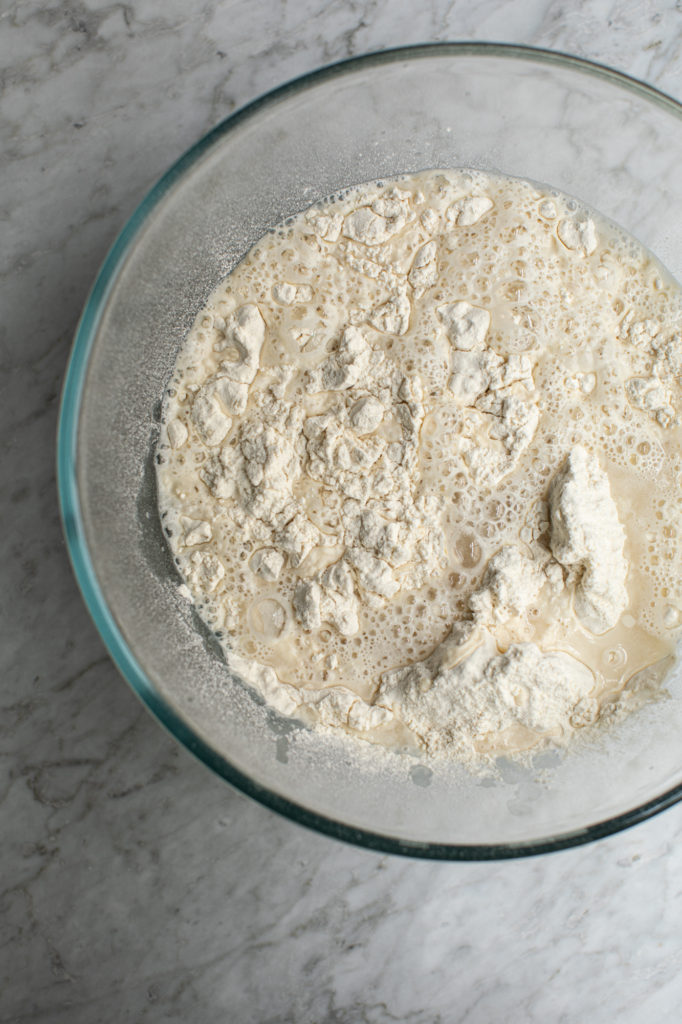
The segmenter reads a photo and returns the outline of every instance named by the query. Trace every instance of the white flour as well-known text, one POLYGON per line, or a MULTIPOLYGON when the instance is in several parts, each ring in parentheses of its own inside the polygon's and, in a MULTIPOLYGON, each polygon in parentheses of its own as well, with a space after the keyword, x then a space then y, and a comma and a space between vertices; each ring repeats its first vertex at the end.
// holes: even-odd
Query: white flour
POLYGON ((577 445, 569 452, 565 463, 550 485, 548 500, 550 524, 550 548, 557 561, 578 574, 575 596, 575 607, 579 620, 593 633, 602 634, 616 625, 628 603, 626 587, 627 563, 623 553, 625 533, 618 519, 618 512, 610 493, 608 479, 595 457, 577 445))
POLYGON ((563 743, 578 729, 608 715, 632 676, 672 652, 681 603, 675 484, 682 469, 679 423, 682 315, 679 291, 642 247, 565 196, 518 180, 448 170, 359 187, 298 216, 263 239, 215 292, 186 340, 166 395, 159 451, 159 499, 164 529, 191 598, 222 642, 229 665, 276 709, 313 725, 471 762, 497 752, 519 752, 550 741, 563 743))

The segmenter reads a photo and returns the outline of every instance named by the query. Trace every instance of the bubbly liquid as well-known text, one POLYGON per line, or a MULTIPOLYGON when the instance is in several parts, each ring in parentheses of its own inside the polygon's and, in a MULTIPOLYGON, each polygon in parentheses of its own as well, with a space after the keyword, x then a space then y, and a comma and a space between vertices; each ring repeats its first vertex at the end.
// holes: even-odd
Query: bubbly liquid
MULTIPOLYGON (((576 443, 596 453, 606 472, 626 535, 629 606, 616 627, 599 637, 587 632, 573 615, 569 588, 552 597, 545 590, 528 616, 502 625, 495 636, 501 649, 515 641, 532 639, 544 649, 563 649, 590 665, 602 694, 617 693, 636 672, 673 653, 682 609, 679 496, 682 467, 682 427, 632 403, 627 381, 651 378, 657 356, 639 323, 655 321, 660 339, 682 328, 681 290, 649 252, 629 236, 590 210, 598 244, 569 248, 561 239, 562 223, 587 216, 570 197, 521 180, 470 172, 428 171, 394 181, 359 186, 315 208, 316 221, 307 210, 264 237, 212 294, 181 350, 165 399, 164 425, 179 419, 189 436, 179 448, 171 447, 164 427, 159 448, 159 503, 171 550, 204 619, 237 654, 275 669, 280 680, 300 687, 342 684, 369 700, 385 670, 423 659, 447 634, 454 620, 467 615, 467 601, 491 556, 505 544, 519 545, 527 554, 549 551, 542 511, 550 479, 576 443), (303 471, 293 493, 324 538, 295 569, 288 561, 275 581, 253 573, 249 562, 264 543, 235 498, 215 499, 199 474, 216 451, 233 443, 242 422, 260 413, 256 397, 272 385, 274 368, 293 368, 278 399, 313 416, 339 402, 352 402, 360 392, 310 394, 305 388, 305 372, 319 367, 348 323, 360 326, 371 345, 408 378, 422 381, 424 411, 413 474, 416 495, 435 494, 441 503, 434 517, 444 539, 443 563, 418 587, 400 589, 391 599, 360 600, 358 633, 347 637, 326 623, 307 631, 298 624, 292 601, 297 584, 343 556, 339 523, 343 518, 339 496, 303 471), (452 349, 437 309, 462 299, 491 315, 485 344, 500 355, 529 354, 540 418, 534 436, 508 473, 493 483, 475 479, 463 455, 463 438, 496 452, 502 447, 489 436, 490 418, 455 401, 448 387, 452 349), (216 349, 224 320, 244 303, 256 304, 265 322, 265 337, 245 412, 232 418, 231 429, 217 449, 202 443, 190 417, 193 394, 227 357, 216 349), (335 230, 334 221, 389 194, 396 186, 406 196, 406 223, 383 241, 369 245, 335 230), (409 297, 409 327, 402 336, 368 326, 368 315, 403 287, 409 297), (418 250, 435 241, 437 278, 419 294, 407 277, 418 250), (198 552, 214 552, 225 572, 212 590, 192 574, 190 558, 198 552), (453 204, 471 195, 488 197, 493 205, 473 224, 457 223, 453 204), (180 516, 212 524, 212 540, 186 548, 180 516), (272 288, 283 283, 300 288, 292 302, 277 301, 272 288)), ((679 369, 670 355, 665 386, 674 406, 681 399, 679 369)), ((389 444, 401 438, 396 417, 386 416, 376 434, 389 444)))

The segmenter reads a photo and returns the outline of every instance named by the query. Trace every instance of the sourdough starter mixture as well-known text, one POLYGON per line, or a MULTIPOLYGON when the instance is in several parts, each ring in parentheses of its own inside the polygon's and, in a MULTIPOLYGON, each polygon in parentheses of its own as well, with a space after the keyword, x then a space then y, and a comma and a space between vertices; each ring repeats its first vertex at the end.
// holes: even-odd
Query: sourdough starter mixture
POLYGON ((433 171, 356 187, 295 217, 263 238, 213 293, 185 342, 166 393, 157 460, 161 520, 186 593, 221 642, 229 665, 273 707, 312 726, 467 762, 566 741, 577 731, 633 705, 671 666, 682 606, 677 504, 682 473, 682 303, 679 289, 651 255, 630 237, 565 195, 519 180, 471 172, 433 171))

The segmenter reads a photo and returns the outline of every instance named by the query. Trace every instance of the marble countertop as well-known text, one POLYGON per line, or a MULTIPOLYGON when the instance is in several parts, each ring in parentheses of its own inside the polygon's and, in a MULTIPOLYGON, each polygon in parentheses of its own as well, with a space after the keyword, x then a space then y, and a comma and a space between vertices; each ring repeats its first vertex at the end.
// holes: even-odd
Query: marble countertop
POLYGON ((0 774, 0 1024, 187 1021, 268 1024, 382 1024, 389 1021, 459 1024, 678 1021, 682 996, 682 806, 639 827, 588 847, 525 861, 482 864, 434 864, 381 856, 309 833, 233 792, 172 741, 147 714, 114 669, 80 599, 67 560, 56 506, 54 448, 59 392, 74 326, 97 267, 126 217, 166 166, 217 121, 253 97, 315 66, 373 49, 428 40, 491 39, 557 48, 606 62, 682 97, 682 3, 678 0, 478 0, 202 0, 133 0, 126 4, 101 0, 7 1, 0 12, 0 155, 2 427, 2 533, 0 774))

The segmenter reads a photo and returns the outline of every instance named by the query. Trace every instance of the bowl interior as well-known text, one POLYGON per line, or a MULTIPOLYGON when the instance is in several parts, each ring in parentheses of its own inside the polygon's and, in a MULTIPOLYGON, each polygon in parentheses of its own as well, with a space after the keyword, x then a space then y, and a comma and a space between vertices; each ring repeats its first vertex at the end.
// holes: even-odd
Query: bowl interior
POLYGON ((637 236, 682 281, 682 125, 677 104, 634 83, 571 59, 513 48, 440 46, 388 53, 346 63, 281 89, 223 124, 177 164, 132 217, 100 274, 79 329, 64 397, 60 442, 60 481, 66 530, 77 574, 98 626, 128 680, 177 737, 221 774, 264 802, 301 821, 345 838, 394 851, 446 857, 510 855, 581 841, 638 819, 678 797, 682 786, 682 689, 679 673, 669 683, 672 696, 637 713, 592 744, 538 756, 531 769, 502 763, 499 778, 471 776, 455 766, 429 764, 323 738, 269 711, 228 672, 211 637, 177 591, 177 579, 157 518, 153 457, 161 395, 186 331, 213 288, 268 227, 346 185, 425 168, 470 166, 542 181, 581 198, 637 236))

